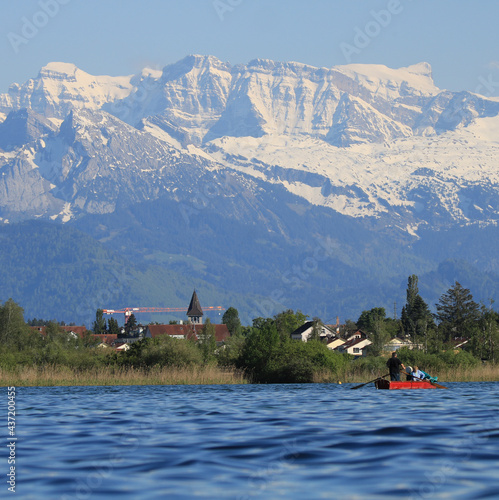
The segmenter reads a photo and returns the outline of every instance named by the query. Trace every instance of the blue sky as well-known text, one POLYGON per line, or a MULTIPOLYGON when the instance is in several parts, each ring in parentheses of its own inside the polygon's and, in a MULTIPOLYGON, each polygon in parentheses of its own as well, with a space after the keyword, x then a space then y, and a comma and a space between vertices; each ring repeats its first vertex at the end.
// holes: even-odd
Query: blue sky
POLYGON ((2 65, 0 92, 5 92, 12 82, 20 83, 36 75, 41 67, 51 61, 71 62, 91 74, 125 75, 137 72, 145 66, 160 68, 193 53, 213 55, 232 64, 246 63, 255 58, 266 58, 283 61, 297 61, 317 66, 329 67, 350 62, 384 64, 390 67, 401 67, 424 61, 432 65, 435 83, 441 88, 477 91, 485 95, 499 96, 499 3, 495 0, 466 1, 461 0, 165 0, 27 0, 14 2, 3 0, 0 24, 0 58, 2 65))

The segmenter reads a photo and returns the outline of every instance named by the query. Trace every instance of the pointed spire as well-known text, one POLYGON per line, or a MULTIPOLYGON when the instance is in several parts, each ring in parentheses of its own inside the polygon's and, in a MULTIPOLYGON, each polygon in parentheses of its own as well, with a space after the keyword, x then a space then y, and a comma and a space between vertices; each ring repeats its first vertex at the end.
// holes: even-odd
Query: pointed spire
POLYGON ((203 312, 198 298, 195 289, 194 291, 188 308, 187 315, 193 324, 202 324, 202 320, 203 312))

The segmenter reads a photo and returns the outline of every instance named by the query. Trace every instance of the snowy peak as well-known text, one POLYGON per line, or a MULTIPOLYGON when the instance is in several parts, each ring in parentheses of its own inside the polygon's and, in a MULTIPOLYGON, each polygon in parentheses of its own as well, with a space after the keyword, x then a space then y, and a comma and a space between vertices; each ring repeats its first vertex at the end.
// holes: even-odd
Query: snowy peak
POLYGON ((266 134, 306 135, 327 141, 338 146, 346 146, 360 142, 380 142, 413 134, 414 126, 420 117, 424 106, 441 91, 432 83, 431 67, 425 62, 407 68, 393 69, 380 65, 351 65, 321 68, 294 62, 278 62, 256 58, 245 66, 241 65, 234 67, 231 87, 226 106, 219 120, 204 138, 205 142, 224 136, 245 136, 259 137, 266 134), (338 128, 357 128, 350 134, 339 133, 338 128), (368 112, 365 117, 361 117, 360 108, 368 112), (347 115, 350 108, 354 116, 347 115), (346 103, 356 103, 352 107, 346 103), (378 130, 380 123, 382 130, 378 130))
POLYGON ((56 79, 70 81, 76 81, 76 73, 78 72, 85 75, 90 76, 77 68, 74 64, 70 63, 58 62, 51 62, 41 68, 38 77, 43 78, 56 79))
POLYGON ((231 65, 229 63, 225 63, 213 56, 204 56, 195 54, 187 56, 181 60, 173 64, 166 66, 163 71, 163 81, 178 80, 188 73, 213 72, 221 71, 230 73, 231 69, 231 65))
POLYGON ((93 76, 79 69, 74 64, 56 62, 48 64, 41 69, 37 78, 30 79, 22 85, 16 84, 11 85, 7 94, 0 95, 0 111, 8 113, 9 111, 24 108, 30 108, 48 118, 63 119, 73 109, 83 108, 98 109, 107 103, 128 95, 132 89, 131 77, 93 76))
POLYGON ((323 69, 300 63, 259 59, 233 66, 212 56, 191 55, 158 71, 147 68, 132 77, 91 76, 70 63, 51 63, 42 68, 37 78, 10 87, 8 94, 0 95, 0 113, 10 113, 0 128, 0 167, 12 174, 5 186, 6 206, 14 202, 13 193, 22 193, 20 178, 31 179, 37 175, 52 186, 42 213, 60 209, 61 200, 73 209, 96 213, 112 211, 125 193, 133 201, 144 200, 164 190, 174 190, 175 175, 184 176, 181 165, 189 165, 198 174, 205 168, 213 173, 222 166, 250 177, 279 185, 312 203, 355 217, 383 217, 415 235, 419 225, 481 222, 487 224, 499 220, 496 208, 498 137, 499 101, 467 92, 440 91, 433 83, 430 64, 421 63, 395 70, 381 65, 354 64, 323 69), (148 188, 140 194, 132 188, 145 182, 148 188), (18 166, 23 175, 15 177, 18 166), (164 176, 170 167, 168 181, 164 176))
POLYGON ((409 66, 405 69, 411 74, 424 76, 431 80, 431 82, 433 82, 432 71, 431 65, 429 63, 425 62, 422 62, 409 66))
POLYGON ((174 64, 165 67, 160 78, 151 77, 143 79, 126 98, 103 107, 108 111, 128 123, 141 128, 155 127, 170 135, 183 144, 200 144, 207 131, 219 118, 226 105, 231 83, 231 66, 211 56, 191 55, 174 64))
POLYGON ((247 64, 233 66, 214 57, 194 54, 165 67, 162 71, 147 69, 136 75, 123 77, 93 76, 68 63, 57 62, 49 63, 40 70, 38 77, 21 85, 13 84, 7 94, 0 95, 0 114, 27 107, 59 124, 73 109, 103 109, 135 127, 151 131, 174 144, 184 147, 190 144, 199 146, 221 137, 259 137, 270 134, 312 137, 340 147, 361 143, 389 141, 412 135, 433 135, 469 125, 479 118, 495 116, 499 111, 499 102, 466 92, 458 94, 440 90, 433 84, 431 66, 424 62, 395 70, 382 65, 356 64, 320 68, 296 62, 282 62, 256 58, 247 64))
POLYGON ((424 96, 432 96, 437 94, 441 91, 434 85, 431 67, 428 63, 423 62, 405 68, 393 69, 383 65, 365 64, 352 64, 333 67, 331 71, 336 71, 346 76, 360 85, 368 91, 378 93, 382 91, 386 98, 396 99, 402 97, 406 94, 424 96))

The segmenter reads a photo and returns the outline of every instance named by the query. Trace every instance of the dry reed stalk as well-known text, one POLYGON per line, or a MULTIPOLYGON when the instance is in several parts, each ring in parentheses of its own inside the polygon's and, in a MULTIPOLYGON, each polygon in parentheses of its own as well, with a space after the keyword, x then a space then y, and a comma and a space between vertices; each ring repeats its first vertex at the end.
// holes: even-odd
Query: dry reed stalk
POLYGON ((327 370, 322 370, 324 371, 318 371, 313 373, 312 383, 329 383, 336 382, 340 380, 338 376, 327 370))
POLYGON ((482 366, 467 368, 458 368, 452 369, 448 368, 437 373, 439 380, 451 382, 484 382, 499 381, 499 365, 482 365, 482 366))
POLYGON ((212 366, 177 368, 155 367, 148 370, 137 368, 112 367, 108 366, 97 368, 74 370, 64 366, 46 366, 42 367, 18 367, 15 371, 0 370, 0 386, 61 386, 118 385, 173 385, 180 384, 184 385, 205 384, 242 384, 246 382, 241 372, 234 370, 227 370, 212 366))
MULTIPOLYGON (((438 377, 439 382, 466 382, 499 381, 499 365, 482 365, 477 367, 465 368, 447 368, 440 370, 432 370, 431 375, 438 377)), ((369 372, 354 370, 350 371, 346 370, 340 379, 344 383, 364 383, 386 374, 389 370, 373 370, 369 372)), ((401 380, 405 379, 402 373, 401 380)))

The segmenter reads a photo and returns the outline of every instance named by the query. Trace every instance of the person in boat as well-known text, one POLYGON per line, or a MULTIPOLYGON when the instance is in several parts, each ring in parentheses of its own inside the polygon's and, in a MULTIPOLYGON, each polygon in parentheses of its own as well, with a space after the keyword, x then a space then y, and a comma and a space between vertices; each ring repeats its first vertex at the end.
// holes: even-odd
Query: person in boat
POLYGON ((413 368, 411 366, 407 366, 406 369, 406 381, 412 381, 412 376, 413 368))
POLYGON ((401 369, 405 370, 405 366, 397 357, 396 350, 392 354, 391 358, 387 361, 386 365, 389 369, 390 375, 390 381, 400 381, 400 373, 401 369))
POLYGON ((424 373, 420 370, 419 369, 417 365, 415 365, 413 369, 412 376, 413 381, 423 381, 425 377, 424 373))
POLYGON ((433 383, 438 381, 438 377, 436 376, 434 377, 425 372, 426 371, 420 370, 424 376, 424 379, 430 381, 430 383, 433 383))

